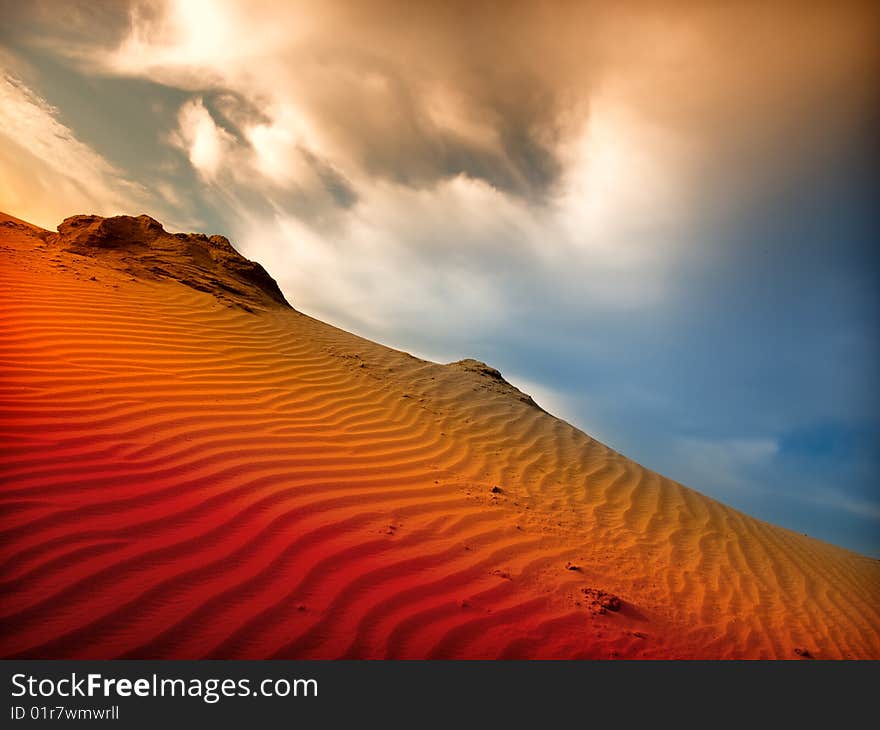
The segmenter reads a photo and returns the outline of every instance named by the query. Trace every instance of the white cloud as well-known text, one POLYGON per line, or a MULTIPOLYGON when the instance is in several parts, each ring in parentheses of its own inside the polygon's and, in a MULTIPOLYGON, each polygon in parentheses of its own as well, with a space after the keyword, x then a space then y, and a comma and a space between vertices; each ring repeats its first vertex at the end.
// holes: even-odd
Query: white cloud
POLYGON ((296 38, 296 29, 302 24, 262 23, 258 33, 247 32, 254 30, 255 20, 263 15, 256 8, 258 2, 241 3, 224 0, 183 0, 167 2, 163 0, 144 0, 130 4, 130 32, 119 47, 108 52, 102 50, 98 56, 106 70, 123 75, 147 75, 172 84, 198 88, 204 84, 206 72, 214 68, 213 79, 219 83, 225 73, 245 68, 249 59, 272 53, 296 38))
POLYGON ((602 92, 592 96, 589 118, 582 133, 574 137, 562 151, 566 164, 563 188, 556 202, 561 222, 573 243, 593 256, 627 265, 656 256, 659 250, 656 233, 677 229, 686 218, 688 201, 687 176, 681 168, 686 158, 686 143, 670 131, 639 118, 626 105, 626 99, 615 99, 613 94, 602 92))
POLYGON ((149 196, 144 188, 127 180, 122 173, 86 144, 79 140, 73 132, 58 120, 56 110, 9 72, 0 71, 0 209, 52 230, 64 218, 70 215, 86 212, 108 215, 123 213, 139 214, 149 207, 149 196))
POLYGON ((201 98, 195 98, 185 103, 178 112, 178 128, 171 138, 171 142, 185 151, 193 167, 206 182, 213 182, 229 154, 234 150, 235 141, 231 134, 217 125, 206 108, 201 98))
POLYGON ((237 240, 247 255, 260 258, 291 296, 296 306, 373 336, 387 335, 400 324, 416 326, 419 322, 438 333, 459 327, 489 326, 503 316, 504 297, 485 273, 467 264, 481 243, 511 244, 501 234, 505 217, 523 214, 484 183, 456 177, 427 192, 389 184, 375 186, 334 226, 332 234, 311 228, 292 215, 281 214, 274 220, 251 219, 237 240))

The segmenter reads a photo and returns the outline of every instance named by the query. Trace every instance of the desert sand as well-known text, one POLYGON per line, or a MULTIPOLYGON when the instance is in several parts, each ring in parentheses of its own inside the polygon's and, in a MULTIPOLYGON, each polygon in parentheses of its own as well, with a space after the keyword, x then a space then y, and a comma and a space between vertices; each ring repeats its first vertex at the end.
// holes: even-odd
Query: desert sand
POLYGON ((433 364, 331 327, 289 307, 271 277, 218 237, 170 235, 149 218, 69 218, 58 235, 0 215, 0 430, 0 656, 49 658, 880 658, 880 562, 754 519, 643 467, 549 414, 482 362, 433 364))

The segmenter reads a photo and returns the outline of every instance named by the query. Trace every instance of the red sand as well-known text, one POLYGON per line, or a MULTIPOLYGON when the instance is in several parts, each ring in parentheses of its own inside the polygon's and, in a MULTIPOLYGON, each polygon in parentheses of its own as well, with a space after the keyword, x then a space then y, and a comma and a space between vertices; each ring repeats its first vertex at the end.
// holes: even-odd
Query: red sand
POLYGON ((205 241, 158 242, 138 250, 121 241, 97 249, 88 235, 77 245, 0 215, 0 427, 4 439, 0 459, 0 656, 49 658, 363 658, 488 658, 663 657, 716 658, 880 658, 880 562, 756 520, 645 469, 542 410, 479 363, 436 365, 372 343, 302 315, 275 299, 255 272, 225 250, 204 256, 205 241))

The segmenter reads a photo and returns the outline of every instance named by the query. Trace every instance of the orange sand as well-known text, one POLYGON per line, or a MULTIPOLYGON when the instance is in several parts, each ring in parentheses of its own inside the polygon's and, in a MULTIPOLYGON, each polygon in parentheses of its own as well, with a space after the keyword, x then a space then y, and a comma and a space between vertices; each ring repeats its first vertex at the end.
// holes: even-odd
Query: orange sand
POLYGON ((649 471, 536 407, 526 397, 474 361, 442 367, 343 332, 267 299, 245 308, 175 280, 175 261, 150 275, 129 272, 108 254, 77 255, 9 216, 0 216, 0 424, 3 440, 0 456, 0 654, 7 657, 290 658, 534 658, 675 657, 728 658, 880 658, 880 562, 759 521, 649 471), (601 610, 599 590, 621 598, 620 611, 601 610))

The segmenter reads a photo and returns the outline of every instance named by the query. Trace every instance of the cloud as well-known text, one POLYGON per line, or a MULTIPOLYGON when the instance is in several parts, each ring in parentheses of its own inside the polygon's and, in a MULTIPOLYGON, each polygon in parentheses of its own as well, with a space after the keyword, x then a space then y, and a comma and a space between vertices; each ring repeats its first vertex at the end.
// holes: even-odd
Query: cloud
POLYGON ((562 2, 446 3, 361 2, 279 3, 267 0, 202 2, 134 2, 127 36, 116 47, 93 49, 92 62, 109 73, 144 77, 196 92, 233 89, 240 98, 263 109, 313 153, 349 175, 360 173, 412 186, 428 186, 445 177, 464 174, 533 201, 547 198, 565 171, 558 148, 581 133, 595 96, 602 96, 652 124, 717 152, 707 165, 764 154, 794 118, 810 111, 827 124, 876 77, 876 33, 871 32, 872 13, 853 3, 814 8, 808 13, 782 2, 762 7, 703 4, 621 7, 562 2), (781 47, 779 28, 787 30, 781 47))
POLYGON ((185 150, 193 167, 206 182, 212 182, 234 146, 233 136, 217 125, 204 105, 201 98, 196 98, 183 105, 178 114, 178 129, 170 138, 171 143, 185 150))
MULTIPOLYGON (((274 110, 273 119, 318 158, 331 159, 335 167, 421 187, 460 173, 485 179, 498 188, 524 195, 541 195, 559 171, 551 147, 556 103, 551 89, 530 73, 518 72, 529 48, 506 50, 512 69, 492 58, 487 42, 497 48, 503 43, 487 9, 474 9, 474 23, 461 28, 461 8, 423 6, 417 11, 395 4, 335 4, 211 3, 209 8, 187 3, 137 3, 132 9, 130 34, 116 50, 98 53, 95 60, 108 72, 149 77, 160 82, 194 90, 234 89, 241 97, 274 110)), ((521 40, 537 52, 550 50, 548 37, 537 43, 527 36, 521 40)))
POLYGON ((58 121, 57 111, 9 71, 0 71, 0 208, 22 218, 51 229, 67 216, 85 211, 108 215, 121 212, 139 213, 149 205, 150 198, 143 187, 126 179, 124 174, 91 148, 79 140, 71 130, 58 121))
MULTIPOLYGON (((365 260, 336 301, 356 302, 361 319, 407 326, 411 288, 443 292, 445 305, 461 321, 476 291, 490 291, 498 310, 513 305, 506 294, 538 287, 598 306, 649 307, 676 291, 669 274, 686 258, 703 255, 710 246, 697 228, 706 209, 725 214, 761 190, 754 180, 800 162, 819 146, 811 135, 791 138, 791 120, 813 119, 810 134, 840 117, 863 88, 875 53, 863 14, 851 8, 800 13, 784 5, 758 10, 710 5, 621 9, 574 3, 365 3, 185 2, 133 2, 128 32, 119 43, 94 47, 87 61, 103 73, 144 78, 193 93, 181 109, 175 140, 202 179, 222 198, 228 225, 251 254, 275 264, 282 236, 287 238, 286 267, 277 272, 291 297, 323 312, 334 303, 311 295, 294 274, 296 251, 330 265, 307 240, 331 239, 334 252, 358 261, 366 248, 396 251, 385 272, 365 260), (450 279, 492 262, 502 239, 534 281, 511 281, 511 267, 456 291, 450 279), (501 222, 491 222, 467 201, 491 207, 501 222), (765 163, 780 149, 789 158, 785 166, 765 163), (777 28, 786 26, 785 52, 780 54, 777 28), (252 231, 276 231, 263 246, 252 231)), ((336 266, 312 276, 340 278, 336 266)))

